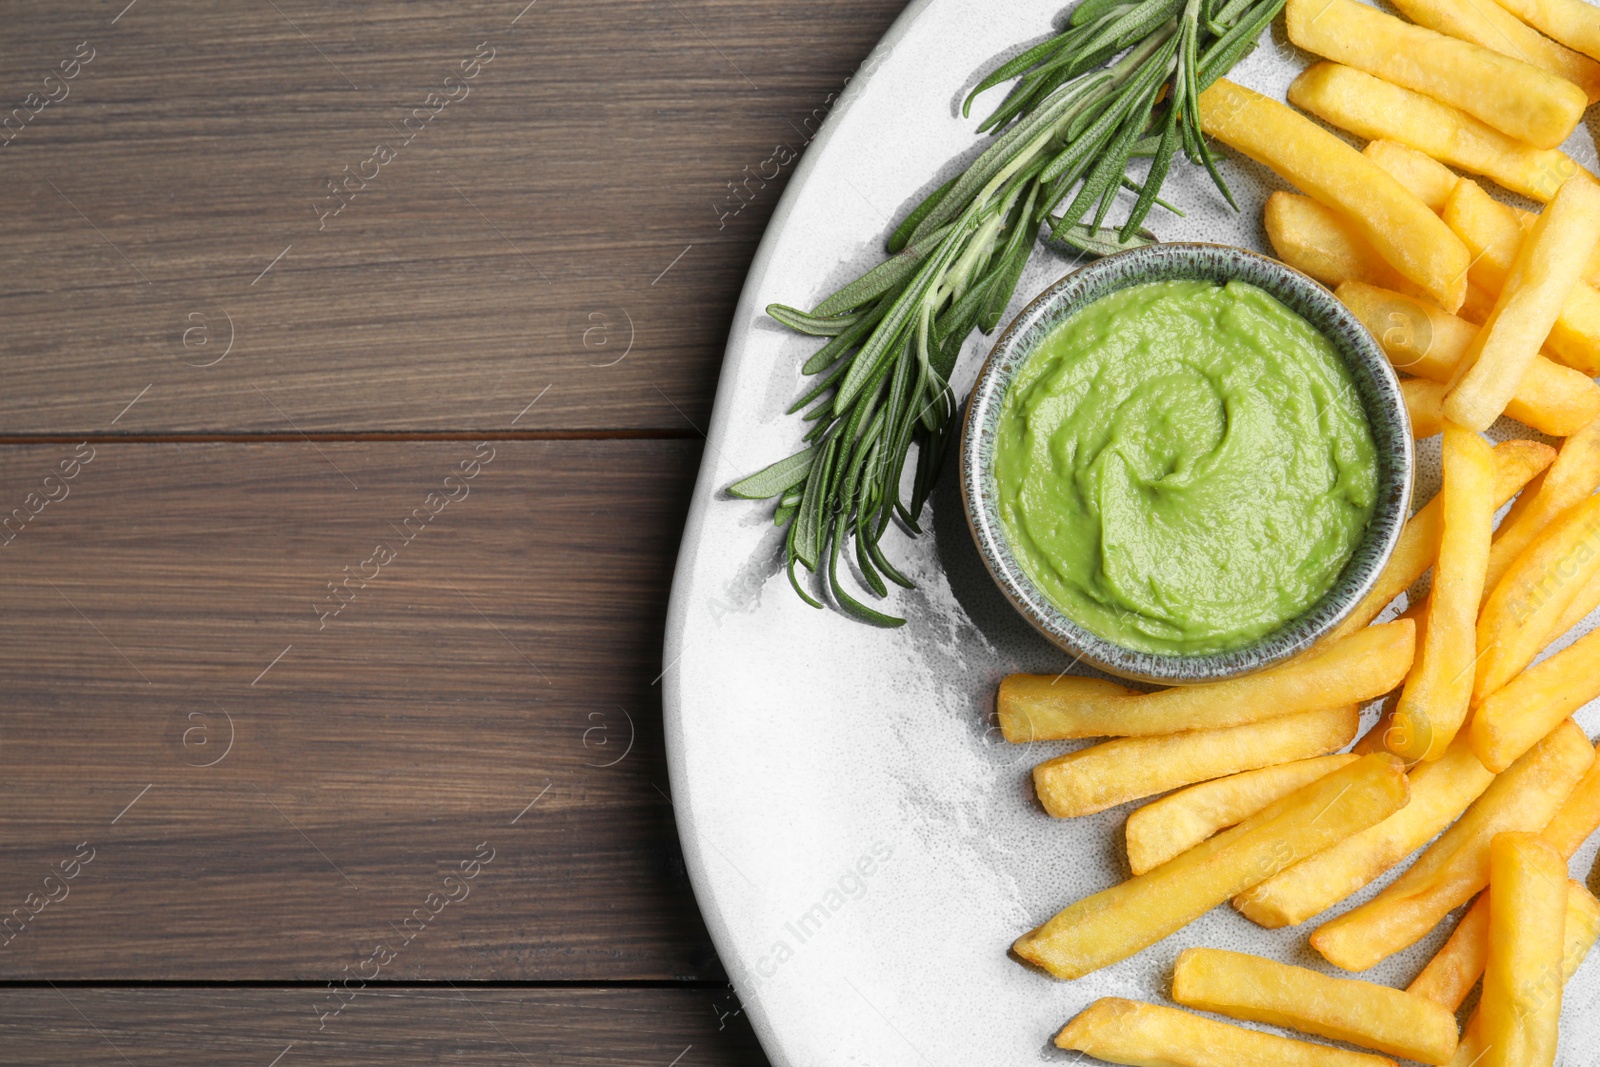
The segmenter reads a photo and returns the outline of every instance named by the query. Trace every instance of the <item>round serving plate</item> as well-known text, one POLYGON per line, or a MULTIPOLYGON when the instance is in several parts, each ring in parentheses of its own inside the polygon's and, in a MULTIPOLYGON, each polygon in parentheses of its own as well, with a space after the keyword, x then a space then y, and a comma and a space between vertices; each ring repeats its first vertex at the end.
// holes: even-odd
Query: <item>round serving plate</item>
MULTIPOLYGON (((970 1066, 1089 1061, 1055 1050, 1049 1041, 1066 1020, 1097 997, 1115 995, 1166 1003, 1172 962, 1184 946, 1231 947, 1337 974, 1305 942, 1315 925, 1266 932, 1224 906, 1134 957, 1073 982, 1056 981, 1007 957, 1009 943, 1071 901, 1128 877, 1121 830, 1132 804, 1073 821, 1048 818, 1031 795, 1030 768, 1082 742, 1003 743, 992 718, 995 685, 1011 672, 1087 671, 1026 624, 989 579, 966 525, 953 450, 916 539, 891 533, 884 548, 918 588, 893 592, 886 608, 909 619, 905 627, 883 631, 801 603, 782 576, 781 533, 771 525, 771 504, 729 498, 726 485, 796 450, 801 424, 783 412, 803 388, 799 368, 819 342, 785 331, 761 312, 774 300, 806 308, 882 256, 882 238, 913 204, 979 150, 976 123, 1002 96, 991 92, 962 120, 959 100, 986 70, 1044 37, 1063 7, 1038 0, 999 5, 972 0, 923 0, 907 9, 835 101, 821 133, 806 150, 764 237, 734 316, 710 431, 673 582, 661 680, 673 801, 691 879, 708 926, 743 1007, 774 1065, 970 1066)), ((1229 152, 1221 166, 1243 210, 1233 213, 1198 169, 1176 166, 1163 194, 1188 215, 1154 214, 1149 224, 1164 240, 1223 242, 1270 253, 1260 222, 1263 200, 1283 183, 1229 152)), ((1592 959, 1567 988, 1561 1065, 1581 1067, 1600 1046, 1600 963, 1592 959)), ((1307 59, 1282 43, 1281 23, 1231 77, 1278 99, 1307 59)), ((1404 986, 1442 941, 1448 925, 1363 977, 1404 986)), ((1074 264, 1041 248, 1025 273, 1006 320, 1074 264)), ((1426 500, 1438 487, 1438 438, 1417 444, 1416 500, 1426 500)), ((953 378, 964 398, 995 336, 969 338, 953 378)), ((1569 152, 1594 159, 1588 132, 1581 127, 1569 152)), ((1596 853, 1590 842, 1571 868, 1587 878, 1596 853)), ((1577 717, 1592 736, 1600 729, 1600 711, 1590 706, 1577 717)), ((1371 896, 1388 877, 1332 910, 1333 915, 1371 896)), ((1504 419, 1491 436, 1532 434, 1504 419)))

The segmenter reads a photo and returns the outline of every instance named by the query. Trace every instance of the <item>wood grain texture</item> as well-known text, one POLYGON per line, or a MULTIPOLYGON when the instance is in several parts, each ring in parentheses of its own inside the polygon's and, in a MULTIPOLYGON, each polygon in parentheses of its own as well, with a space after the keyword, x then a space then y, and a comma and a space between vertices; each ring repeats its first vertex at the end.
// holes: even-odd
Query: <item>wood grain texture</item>
POLYGON ((0 932, 0 979, 329 980, 378 969, 381 980, 718 978, 721 974, 687 885, 668 798, 656 683, 667 589, 700 446, 694 442, 92 444, 0 447, 0 688, 6 694, 0 724, 0 913, 23 925, 0 932), (94 852, 64 887, 49 880, 83 843, 94 852), (492 850, 465 885, 460 868, 492 850), (394 958, 369 963, 381 943, 394 958))
POLYGON ((902 0, 831 0, 788 6, 745 0, 470 2, 350 3, 70 2, 64 5, 4 4, 0 47, 2 107, 24 109, 0 135, 0 273, 0 359, 8 369, 0 407, 0 434, 686 428, 705 427, 729 319, 758 237, 801 151, 845 82, 902 7, 902 0), (58 70, 83 46, 92 57, 65 83, 58 70))
POLYGON ((725 992, 703 989, 516 989, 465 987, 385 987, 354 994, 340 1014, 322 1022, 313 990, 261 988, 241 989, 12 989, 0 1014, 0 1042, 6 1062, 42 1067, 91 1064, 161 1064, 173 1067, 211 1067, 221 1063, 279 1067, 387 1064, 406 1065, 472 1064, 476 1067, 544 1065, 641 1065, 645 1067, 744 1067, 765 1062, 737 1002, 725 992))

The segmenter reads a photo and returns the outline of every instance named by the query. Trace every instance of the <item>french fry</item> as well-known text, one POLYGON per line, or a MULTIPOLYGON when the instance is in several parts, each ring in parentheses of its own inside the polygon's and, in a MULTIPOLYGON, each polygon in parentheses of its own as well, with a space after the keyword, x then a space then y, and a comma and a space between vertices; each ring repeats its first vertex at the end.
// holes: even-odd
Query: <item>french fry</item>
POLYGON ((1565 634, 1591 613, 1596 607, 1600 607, 1600 572, 1596 573, 1582 588, 1563 612, 1560 618, 1550 632, 1546 645, 1565 634))
POLYGON ((1480 435, 1446 420, 1443 427, 1443 524, 1433 584, 1429 595, 1425 630, 1395 712, 1390 749, 1407 760, 1435 760, 1442 756, 1466 719, 1473 686, 1473 641, 1492 535, 1494 512, 1494 466, 1491 447, 1480 435))
POLYGON ((1490 316, 1463 358, 1445 405, 1447 417, 1471 429, 1484 431, 1504 410, 1574 290, 1591 251, 1600 240, 1600 185, 1580 175, 1565 183, 1522 245, 1490 316))
MULTIPOLYGON (((1370 329, 1395 367, 1433 383, 1447 383, 1479 328, 1426 302, 1395 291, 1356 281, 1347 281, 1337 286, 1336 295, 1370 329)), ((1588 376, 1542 355, 1535 356, 1504 413, 1550 436, 1567 437, 1600 417, 1600 387, 1588 376)), ((1433 403, 1419 395, 1418 403, 1433 403)))
POLYGON ((1319 62, 1303 71, 1287 89, 1290 103, 1366 140, 1383 139, 1396 140, 1454 168, 1491 178, 1508 190, 1547 203, 1564 180, 1583 169, 1559 149, 1539 149, 1508 136, 1469 115, 1433 99, 1340 64, 1319 62))
POLYGON ((1352 705, 1283 716, 1216 730, 1196 730, 1172 735, 1115 739, 1072 752, 1038 764, 1033 773, 1036 794, 1047 813, 1060 819, 1090 814, 1116 805, 1229 774, 1327 754, 1350 743, 1359 729, 1359 705, 1352 705))
POLYGON ((1360 980, 1334 977, 1248 954, 1208 948, 1188 948, 1177 959, 1172 987, 1172 999, 1186 1006, 1243 1020, 1268 1023, 1431 1064, 1447 1064, 1455 1051, 1458 1035, 1454 1013, 1434 1002, 1403 991, 1360 980))
POLYGON ((1264 767, 1196 784, 1140 807, 1129 816, 1125 826, 1127 853, 1132 872, 1139 875, 1181 854, 1221 830, 1234 825, 1274 801, 1359 758, 1355 753, 1345 753, 1308 758, 1264 767))
POLYGON ((1522 671, 1555 635, 1555 627, 1569 606, 1600 569, 1600 497, 1590 497, 1570 508, 1537 535, 1515 560, 1484 603, 1477 626, 1478 661, 1473 694, 1474 703, 1480 703, 1522 671))
POLYGON ((1126 958, 1171 934, 1212 908, 1292 864, 1374 824, 1406 805, 1408 786, 1400 761, 1390 754, 1368 755, 1311 783, 1273 803, 1237 825, 1156 868, 1072 904, 1044 924, 1019 938, 1012 947, 1018 956, 1060 978, 1073 979, 1126 958))
MULTIPOLYGON (((1488 952, 1489 902, 1487 892, 1478 895, 1445 944, 1408 988, 1410 992, 1418 993, 1456 1010, 1481 975, 1488 952)), ((1600 824, 1600 759, 1596 759, 1540 833, 1565 859, 1569 860, 1600 824)), ((1569 932, 1574 909, 1597 912, 1595 920, 1600 922, 1600 904, 1581 887, 1574 884, 1580 898, 1576 902, 1569 896, 1569 932)))
POLYGON ((1275 190, 1268 198, 1263 213, 1264 226, 1274 249, 1281 260, 1330 287, 1349 281, 1358 281, 1426 298, 1425 292, 1402 276, 1382 258, 1355 226, 1338 212, 1304 196, 1275 190))
POLYGON ((1535 66, 1493 50, 1404 21, 1352 0, 1288 0, 1284 13, 1289 41, 1311 52, 1423 94, 1473 116, 1506 135, 1545 149, 1556 148, 1571 134, 1588 102, 1582 89, 1535 66))
MULTIPOLYGON (((1529 234, 1525 234, 1512 210, 1492 198, 1473 182, 1462 180, 1452 192, 1440 216, 1464 242, 1474 257, 1468 277, 1476 290, 1499 297, 1517 261, 1517 257, 1529 234)), ((1600 373, 1600 293, 1581 280, 1570 289, 1544 342, 1544 349, 1564 364, 1589 374, 1600 373)))
POLYGON ((1497 4, 1486 0, 1399 0, 1394 6, 1407 18, 1429 28, 1522 60, 1579 86, 1585 93, 1588 103, 1600 102, 1600 65, 1589 58, 1549 39, 1497 4))
POLYGON ((1439 760, 1418 764, 1409 772, 1410 798, 1408 805, 1381 822, 1280 873, 1235 898, 1234 907, 1257 924, 1271 929, 1304 922, 1361 889, 1426 843, 1458 817, 1488 788, 1494 776, 1483 768, 1464 742, 1456 744, 1439 760))
POLYGON ((1203 132, 1220 140, 1279 174, 1318 202, 1343 212, 1365 239, 1395 270, 1433 297, 1447 311, 1460 307, 1466 295, 1467 249, 1427 206, 1355 149, 1289 107, 1225 79, 1219 79, 1200 95, 1198 102, 1203 132))
MULTIPOLYGON (((1405 591, 1433 565, 1438 551, 1443 500, 1436 496, 1416 512, 1407 523, 1388 562, 1371 589, 1349 616, 1313 649, 1313 653, 1360 631, 1391 602, 1405 591)), ((1553 461, 1556 451, 1541 443, 1514 439, 1494 446, 1496 508, 1507 502, 1529 481, 1553 461)))
POLYGON ((1346 970, 1362 971, 1419 940, 1455 908, 1461 906, 1488 883, 1488 844, 1496 833, 1511 830, 1538 830, 1547 823, 1594 761, 1595 753, 1581 729, 1568 720, 1493 782, 1463 816, 1431 845, 1406 872, 1367 903, 1324 924, 1311 936, 1311 944, 1329 961, 1346 970))
POLYGON ((1004 738, 1011 742, 1102 736, 1148 736, 1227 727, 1274 717, 1356 703, 1387 693, 1402 680, 1415 652, 1414 624, 1404 622, 1366 628, 1320 650, 1247 676, 1219 682, 1176 687, 1147 694, 1124 695, 1111 692, 1105 684, 1073 676, 1012 675, 1002 680, 997 698, 998 715, 1004 738))
POLYGON ((1442 433, 1444 423, 1443 400, 1448 387, 1444 384, 1417 378, 1401 380, 1401 390, 1410 423, 1413 439, 1420 440, 1442 433))
POLYGON ((1564 719, 1600 694, 1600 630, 1595 630, 1564 650, 1521 673, 1504 687, 1491 694, 1475 711, 1469 732, 1472 749, 1486 768, 1498 772, 1511 764, 1564 719))
POLYGON ((1396 1067, 1393 1059, 1314 1044, 1239 1027, 1172 1008, 1119 998, 1099 998, 1073 1018, 1057 1035, 1054 1043, 1062 1049, 1080 1051, 1105 1062, 1143 1067, 1396 1067))
MULTIPOLYGON (((1600 244, 1592 251, 1583 273, 1583 280, 1591 286, 1600 285, 1600 244)), ((1529 232, 1537 222, 1540 212, 1512 209, 1524 233, 1529 232)))
POLYGON ((1490 904, 1489 947, 1479 1011, 1487 1067, 1518 1067, 1553 1064, 1557 1049, 1562 996, 1567 865, 1554 848, 1535 833, 1506 832, 1496 835, 1490 846, 1490 904))
POLYGON ((1361 153, 1388 173, 1437 213, 1443 206, 1459 178, 1446 167, 1428 156, 1396 141, 1381 139, 1369 142, 1361 153))
POLYGON ((1542 477, 1536 489, 1519 497, 1500 525, 1491 550, 1486 575, 1486 590, 1491 590, 1504 576, 1516 558, 1524 552, 1538 534, 1563 513, 1593 493, 1600 485, 1600 420, 1592 420, 1563 440, 1555 461, 1542 477))
MULTIPOLYGON (((1562 965, 1562 981, 1569 981, 1579 968, 1600 932, 1600 912, 1586 908, 1576 913, 1569 907, 1566 916, 1562 965)), ((1487 1046, 1483 1031, 1480 1011, 1474 1011, 1463 1033, 1455 1056, 1448 1067, 1483 1067, 1487 1046)), ((1569 903, 1571 899, 1570 888, 1576 883, 1569 883, 1569 903)))
MULTIPOLYGON (((1408 992, 1432 1000, 1454 1013, 1483 974, 1489 949, 1490 890, 1485 890, 1463 917, 1445 946, 1407 988, 1408 992)), ((1594 929, 1600 922, 1600 902, 1577 881, 1568 881, 1565 926, 1569 935, 1582 936, 1586 928, 1591 941, 1594 936, 1594 929)))
POLYGON ((1501 6, 1521 20, 1552 39, 1593 59, 1600 59, 1600 13, 1591 5, 1578 0, 1498 0, 1501 6))

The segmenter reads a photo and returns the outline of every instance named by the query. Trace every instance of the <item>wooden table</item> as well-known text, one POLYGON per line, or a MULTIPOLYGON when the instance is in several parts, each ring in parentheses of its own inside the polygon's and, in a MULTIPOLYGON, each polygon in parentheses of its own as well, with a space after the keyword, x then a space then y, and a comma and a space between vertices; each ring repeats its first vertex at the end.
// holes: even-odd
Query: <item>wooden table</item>
POLYGON ((35 1064, 565 1063, 748 1064, 763 1060, 694 906, 669 805, 657 687, 666 596, 731 313, 751 256, 798 153, 900 5, 892 0, 785 5, 738 0, 216 4, 184 0, 6 4, 0 53, 9 118, 0 132, 0 367, 0 915, 0 1061, 35 1064))

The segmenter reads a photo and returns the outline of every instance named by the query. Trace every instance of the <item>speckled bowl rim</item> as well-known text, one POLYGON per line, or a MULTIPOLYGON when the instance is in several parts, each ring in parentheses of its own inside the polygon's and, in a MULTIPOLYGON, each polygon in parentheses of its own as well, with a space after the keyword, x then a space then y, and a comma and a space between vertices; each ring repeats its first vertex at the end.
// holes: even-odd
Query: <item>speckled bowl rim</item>
POLYGON ((1152 244, 1099 259, 1059 279, 1021 311, 990 350, 971 393, 961 441, 961 487, 968 524, 986 566, 1007 600, 1049 640, 1081 661, 1123 678, 1162 684, 1213 682, 1258 671, 1297 655, 1339 624, 1371 589, 1393 551, 1408 516, 1413 481, 1414 449, 1409 419, 1396 373, 1367 329, 1326 287, 1288 265, 1242 248, 1197 242, 1152 244), (1306 612, 1250 644, 1230 651, 1188 655, 1151 653, 1123 647, 1085 629, 1052 604, 1014 558, 999 519, 993 471, 993 444, 1005 396, 1016 375, 1040 342, 1056 326, 1094 300, 1132 285, 1175 279, 1240 280, 1258 286, 1302 316, 1331 341, 1350 371, 1371 427, 1378 459, 1378 496, 1368 529, 1332 588, 1306 612))

